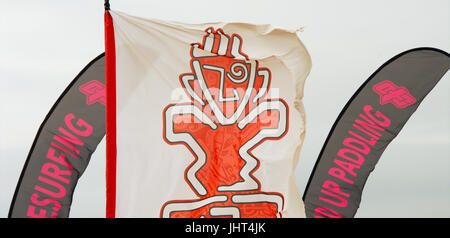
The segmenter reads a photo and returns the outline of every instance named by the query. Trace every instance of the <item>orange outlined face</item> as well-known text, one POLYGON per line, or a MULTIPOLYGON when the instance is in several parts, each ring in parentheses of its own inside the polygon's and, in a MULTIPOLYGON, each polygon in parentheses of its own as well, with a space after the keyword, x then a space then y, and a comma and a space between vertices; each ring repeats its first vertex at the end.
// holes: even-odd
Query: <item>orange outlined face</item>
POLYGON ((227 35, 220 29, 208 28, 202 44, 191 44, 191 73, 180 74, 180 82, 191 99, 190 103, 171 104, 165 107, 163 117, 164 121, 163 138, 169 144, 184 144, 193 156, 194 160, 185 171, 185 180, 199 199, 191 200, 174 200, 166 202, 161 208, 161 217, 280 217, 284 204, 283 195, 277 192, 262 192, 261 184, 253 174, 260 167, 260 161, 250 152, 266 140, 280 140, 288 130, 288 106, 283 99, 264 99, 270 86, 271 74, 268 68, 258 67, 258 61, 249 59, 241 50, 243 40, 238 34, 227 35))

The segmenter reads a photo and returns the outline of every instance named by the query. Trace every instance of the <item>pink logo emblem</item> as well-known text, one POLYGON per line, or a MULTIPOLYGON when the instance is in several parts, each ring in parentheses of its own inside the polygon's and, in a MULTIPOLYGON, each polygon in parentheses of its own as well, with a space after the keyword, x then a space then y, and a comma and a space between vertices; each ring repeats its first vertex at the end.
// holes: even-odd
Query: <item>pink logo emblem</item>
POLYGON ((383 105, 387 103, 391 103, 398 108, 404 108, 414 104, 416 100, 409 92, 405 87, 400 87, 396 85, 392 82, 387 80, 373 86, 373 91, 380 95, 380 104, 383 105))
POLYGON ((106 105, 106 88, 104 84, 96 80, 92 80, 84 84, 79 87, 79 91, 86 95, 87 97, 87 102, 86 100, 87 105, 90 105, 94 103, 98 102, 104 105, 106 105))

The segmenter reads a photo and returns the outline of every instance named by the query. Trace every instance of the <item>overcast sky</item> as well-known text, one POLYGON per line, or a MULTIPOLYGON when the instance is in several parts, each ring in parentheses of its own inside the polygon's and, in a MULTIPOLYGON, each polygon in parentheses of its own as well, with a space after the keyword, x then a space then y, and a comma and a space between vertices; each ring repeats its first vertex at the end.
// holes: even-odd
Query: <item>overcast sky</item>
MULTIPOLYGON (((192 23, 224 21, 239 21, 253 23, 268 23, 282 28, 294 29, 304 26, 304 31, 297 33, 311 54, 313 64, 312 71, 306 82, 304 101, 307 119, 307 132, 296 174, 299 190, 303 193, 311 171, 326 137, 339 112, 358 87, 382 64, 397 54, 415 47, 434 47, 450 52, 450 0, 342 0, 338 1, 302 0, 229 0, 225 1, 201 0, 177 1, 111 0, 111 9, 143 17, 192 23)), ((103 0, 76 0, 30 1, 0 0, 0 217, 6 217, 16 184, 35 135, 41 123, 53 104, 69 83, 88 62, 104 51, 103 0)), ((450 73, 447 73, 433 91, 429 94, 398 136, 387 149, 367 182, 357 217, 450 217, 450 73)), ((105 217, 105 145, 103 141, 98 148, 75 191, 71 217, 105 217)))

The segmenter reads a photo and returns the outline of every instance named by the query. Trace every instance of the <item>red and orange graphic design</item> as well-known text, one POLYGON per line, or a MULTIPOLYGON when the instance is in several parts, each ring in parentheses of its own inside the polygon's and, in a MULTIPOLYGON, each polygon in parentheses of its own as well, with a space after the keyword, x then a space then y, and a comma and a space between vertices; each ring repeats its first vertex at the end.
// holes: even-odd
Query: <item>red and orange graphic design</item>
POLYGON ((185 218, 202 217, 238 217, 247 218, 252 217, 271 218, 280 217, 284 206, 284 196, 278 192, 266 192, 261 190, 261 182, 253 175, 260 165, 259 159, 252 154, 252 150, 268 140, 280 140, 287 132, 289 127, 288 122, 289 107, 282 98, 265 99, 271 83, 271 73, 268 68, 260 67, 258 61, 250 59, 242 50, 243 38, 236 34, 227 34, 221 29, 207 28, 202 43, 191 44, 191 56, 190 65, 192 72, 179 75, 180 83, 191 101, 187 103, 170 104, 163 110, 163 138, 170 145, 182 144, 188 149, 195 159, 185 170, 185 181, 199 198, 190 200, 173 200, 165 202, 162 206, 160 216, 185 218))

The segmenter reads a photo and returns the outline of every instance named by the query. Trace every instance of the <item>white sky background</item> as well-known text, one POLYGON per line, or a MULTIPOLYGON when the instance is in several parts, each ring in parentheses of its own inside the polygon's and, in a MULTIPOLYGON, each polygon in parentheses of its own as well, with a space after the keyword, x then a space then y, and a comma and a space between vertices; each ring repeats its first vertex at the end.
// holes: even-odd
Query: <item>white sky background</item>
MULTIPOLYGON (((111 0, 111 9, 143 17, 194 23, 225 21, 238 21, 254 23, 268 23, 285 28, 297 28, 305 25, 305 31, 298 33, 311 55, 313 63, 312 71, 306 82, 304 102, 307 116, 307 133, 296 174, 298 187, 303 193, 311 171, 326 137, 339 112, 360 85, 382 64, 397 54, 415 47, 434 47, 450 52, 450 0, 331 0, 327 1, 313 0, 229 0, 225 1, 201 0, 175 1, 111 0)), ((0 217, 6 217, 17 181, 38 128, 53 104, 66 87, 85 65, 104 50, 103 0, 74 0, 32 1, 0 0, 0 217)), ((450 72, 441 81, 422 103, 398 136, 386 150, 367 182, 357 217, 450 217, 450 72)), ((103 141, 99 146, 75 191, 71 217, 105 217, 105 145, 103 141)))

